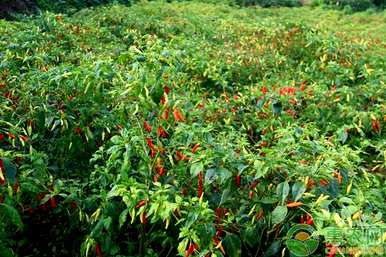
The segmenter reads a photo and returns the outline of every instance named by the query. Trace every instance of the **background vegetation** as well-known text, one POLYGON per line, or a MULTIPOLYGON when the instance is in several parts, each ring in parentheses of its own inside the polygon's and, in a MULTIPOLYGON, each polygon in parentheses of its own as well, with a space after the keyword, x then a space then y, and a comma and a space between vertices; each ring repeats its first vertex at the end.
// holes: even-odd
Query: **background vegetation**
MULTIPOLYGON (((33 17, 17 16, 15 21, 0 20, 0 222, 0 256, 199 256, 289 256, 286 234, 292 226, 305 223, 315 228, 321 243, 313 256, 343 256, 327 237, 332 229, 351 231, 367 226, 384 232, 386 148, 385 141, 385 86, 386 26, 384 12, 364 12, 347 15, 342 11, 319 8, 240 8, 226 4, 191 2, 144 2, 130 6, 115 4, 83 9, 72 14, 45 12, 33 17)), ((373 242, 381 246, 386 239, 383 233, 370 241, 360 234, 348 233, 340 237, 345 246, 370 247, 373 242)))

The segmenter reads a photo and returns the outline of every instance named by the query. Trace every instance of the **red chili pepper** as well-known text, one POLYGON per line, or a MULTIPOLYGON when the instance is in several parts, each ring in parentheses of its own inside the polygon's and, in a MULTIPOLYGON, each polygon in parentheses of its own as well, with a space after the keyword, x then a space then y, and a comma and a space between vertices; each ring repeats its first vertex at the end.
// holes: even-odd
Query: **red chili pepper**
POLYGON ((181 121, 181 122, 185 121, 185 119, 182 114, 179 110, 180 109, 175 108, 173 112, 173 115, 176 122, 181 121))
POLYGON ((186 160, 189 158, 181 152, 177 150, 176 153, 176 157, 178 158, 175 158, 179 161, 182 160, 186 160))
POLYGON ((204 108, 204 104, 202 103, 201 103, 197 105, 198 110, 199 109, 203 109, 204 108))
POLYGON ((21 135, 20 138, 23 142, 27 142, 29 138, 27 138, 29 137, 25 135, 21 135))
POLYGON ((95 247, 95 249, 97 257, 103 257, 102 251, 101 247, 99 243, 97 243, 95 247))
POLYGON ((168 87, 169 86, 164 86, 164 92, 165 94, 169 94, 170 90, 168 87))
POLYGON ((222 226, 220 226, 216 231, 216 237, 219 238, 224 234, 222 226))
POLYGON ((51 197, 50 200, 50 205, 52 209, 55 209, 57 206, 57 202, 55 197, 51 197))
POLYGON ((76 201, 72 201, 70 205, 71 209, 76 209, 77 207, 77 202, 76 201))
POLYGON ((379 133, 380 131, 380 121, 377 119, 372 119, 372 128, 374 132, 379 133))
POLYGON ((156 182, 154 183, 158 182, 159 176, 158 175, 154 175, 153 178, 153 182, 156 182))
POLYGON ((81 135, 82 131, 83 130, 79 127, 76 127, 74 130, 75 134, 81 135))
POLYGON ((13 189, 15 193, 19 192, 20 188, 20 185, 18 181, 17 180, 13 186, 13 189))
POLYGON ((147 213, 145 212, 143 212, 142 216, 143 214, 142 218, 143 216, 143 219, 141 219, 141 223, 145 225, 148 223, 147 217, 147 213))
POLYGON ((164 129, 161 125, 159 128, 158 126, 157 133, 158 137, 168 138, 169 136, 169 135, 164 129))
POLYGON ((166 169, 162 166, 158 166, 160 167, 156 167, 157 173, 161 176, 162 176, 166 173, 166 169))
POLYGON ((241 184, 241 175, 236 175, 235 179, 235 183, 238 188, 240 188, 241 184))
POLYGON ((328 253, 327 257, 335 257, 337 250, 336 246, 329 244, 326 245, 327 251, 327 255, 328 253))
POLYGON ((320 183, 321 186, 328 186, 329 182, 328 180, 324 179, 320 179, 319 183, 320 183))
POLYGON ((160 102, 163 106, 164 105, 167 103, 167 99, 166 99, 165 95, 163 95, 160 100, 160 102))
POLYGON ((4 135, 0 133, 0 141, 4 140, 4 135))
POLYGON ((45 212, 47 211, 47 204, 45 203, 46 204, 42 204, 38 206, 39 209, 45 212))
POLYGON ((123 128, 124 127, 120 124, 117 124, 116 127, 118 130, 122 130, 123 128))
POLYGON ((252 190, 255 189, 258 184, 260 181, 258 180, 256 180, 252 182, 250 186, 251 191, 252 190))
POLYGON ((43 199, 47 193, 40 193, 36 195, 36 199, 39 200, 39 201, 43 199))
POLYGON ((166 108, 162 115, 162 117, 164 120, 168 120, 169 116, 170 109, 168 108, 166 108))
POLYGON ((313 187, 314 189, 315 183, 313 179, 309 179, 308 183, 307 184, 307 189, 312 189, 313 187))
POLYGON ((155 157, 157 152, 155 151, 157 150, 151 149, 150 156, 152 158, 154 158, 155 157))
POLYGON ((190 243, 189 247, 188 248, 185 253, 185 257, 188 257, 193 254, 193 253, 197 248, 198 250, 198 245, 194 243, 190 243))
POLYGON ((202 196, 203 192, 203 175, 201 171, 198 175, 198 197, 200 198, 202 196))
POLYGON ((304 215, 301 215, 300 218, 300 223, 303 224, 305 223, 304 215))
POLYGON ((33 215, 35 210, 32 208, 28 208, 27 211, 30 217, 31 216, 33 215))
POLYGON ((187 187, 186 189, 185 187, 181 189, 181 194, 184 196, 186 196, 188 192, 187 187))
POLYGON ((146 203, 146 201, 144 200, 140 200, 142 201, 139 201, 135 207, 137 209, 145 205, 146 203))
POLYGON ((313 225, 314 223, 312 216, 309 214, 307 214, 306 219, 306 223, 309 225, 313 225))
POLYGON ((151 150, 155 150, 156 148, 153 142, 152 138, 148 138, 150 137, 146 138, 147 145, 149 146, 151 150))
POLYGON ((216 222, 217 224, 221 222, 221 219, 223 215, 223 208, 216 208, 215 212, 216 214, 216 222))
POLYGON ((264 85, 261 89, 261 92, 265 95, 268 91, 267 87, 265 86, 264 85))
POLYGON ((12 98, 12 93, 10 92, 5 92, 3 95, 4 97, 11 100, 12 98))
POLYGON ((152 128, 147 121, 144 121, 144 127, 146 131, 150 133, 152 130, 152 128))
POLYGON ((249 194, 249 199, 252 199, 254 195, 254 191, 250 191, 249 194))
POLYGON ((197 152, 200 145, 199 143, 198 143, 194 145, 191 151, 192 153, 196 153, 197 152))
POLYGON ((16 138, 15 135, 9 132, 8 135, 9 139, 15 139, 16 138))
POLYGON ((307 83, 307 81, 303 81, 300 85, 300 91, 304 91, 305 89, 305 87, 307 83))
POLYGON ((260 220, 264 215, 264 212, 263 208, 260 208, 259 211, 256 216, 256 220, 260 220))
POLYGON ((268 145, 269 144, 265 141, 262 141, 259 146, 263 148, 263 147, 267 147, 268 145))

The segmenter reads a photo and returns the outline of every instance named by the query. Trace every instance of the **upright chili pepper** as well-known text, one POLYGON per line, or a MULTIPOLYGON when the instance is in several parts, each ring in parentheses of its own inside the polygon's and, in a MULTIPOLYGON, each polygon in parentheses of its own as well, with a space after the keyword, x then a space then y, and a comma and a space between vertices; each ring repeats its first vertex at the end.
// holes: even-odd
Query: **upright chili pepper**
POLYGON ((185 121, 185 119, 182 114, 179 110, 180 109, 175 108, 173 112, 173 115, 176 122, 180 121, 183 122, 185 121))
POLYGON ((198 175, 198 197, 200 198, 202 196, 203 192, 203 175, 201 171, 198 175))
POLYGON ((238 188, 240 188, 241 184, 241 175, 236 175, 235 179, 235 183, 238 188))
POLYGON ((267 94, 268 90, 269 89, 265 86, 264 85, 261 89, 261 91, 264 95, 267 94))
POLYGON ((216 222, 218 225, 221 221, 221 219, 223 215, 223 208, 216 208, 215 212, 216 214, 216 222))
POLYGON ((161 105, 165 105, 167 103, 167 99, 166 99, 165 95, 163 95, 160 100, 161 105))
POLYGON ((50 200, 50 205, 52 209, 55 209, 57 206, 57 202, 55 197, 51 197, 50 200))
POLYGON ((100 244, 98 242, 95 247, 95 249, 97 257, 103 257, 103 256, 100 244))
POLYGON ((0 134, 0 141, 4 140, 5 136, 1 133, 0 134))
POLYGON ((188 257, 192 255, 197 248, 198 250, 198 245, 195 243, 190 243, 188 248, 185 253, 185 257, 188 257))
POLYGON ((309 225, 313 225, 314 223, 312 216, 309 214, 307 214, 306 219, 306 223, 309 225))
POLYGON ((164 86, 164 92, 165 94, 169 94, 170 90, 168 86, 164 86))
POLYGON ((169 116, 170 109, 168 108, 166 108, 162 115, 162 117, 164 120, 168 120, 169 116))
POLYGON ((372 128, 374 132, 379 133, 380 131, 380 121, 377 119, 372 119, 372 128))

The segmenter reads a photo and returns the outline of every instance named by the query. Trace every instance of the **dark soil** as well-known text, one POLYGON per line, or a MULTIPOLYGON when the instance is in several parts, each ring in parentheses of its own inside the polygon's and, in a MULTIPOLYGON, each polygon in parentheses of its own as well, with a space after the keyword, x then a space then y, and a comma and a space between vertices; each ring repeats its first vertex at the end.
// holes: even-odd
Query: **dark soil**
POLYGON ((0 19, 13 17, 12 16, 13 13, 25 13, 30 14, 36 12, 37 8, 37 6, 34 0, 0 0, 0 19))

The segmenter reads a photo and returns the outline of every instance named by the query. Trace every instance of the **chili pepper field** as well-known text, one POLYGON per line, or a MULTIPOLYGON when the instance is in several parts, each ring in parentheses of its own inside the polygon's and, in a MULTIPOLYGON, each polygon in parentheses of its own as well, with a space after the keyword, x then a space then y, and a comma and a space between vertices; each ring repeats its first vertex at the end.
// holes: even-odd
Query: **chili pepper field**
POLYGON ((196 2, 156 2, 140 2, 131 6, 115 4, 83 9, 72 14, 45 12, 31 16, 19 16, 14 20, 0 20, 0 256, 40 257, 89 256, 200 256, 204 257, 271 256, 385 256, 386 227, 385 223, 386 203, 386 104, 386 15, 384 11, 370 11, 351 14, 317 7, 281 8, 240 7, 196 2), (303 230, 291 237, 295 227, 303 230), (374 232, 370 240, 364 229, 374 232))

